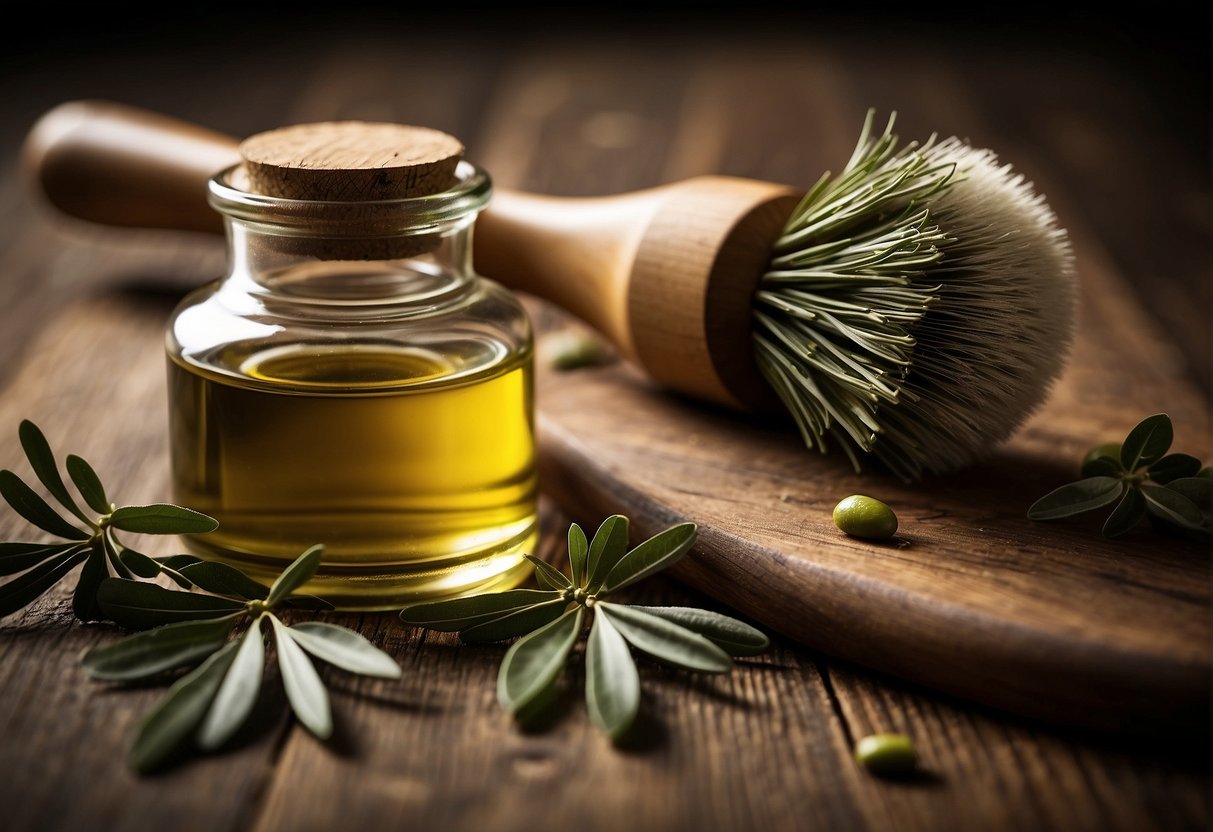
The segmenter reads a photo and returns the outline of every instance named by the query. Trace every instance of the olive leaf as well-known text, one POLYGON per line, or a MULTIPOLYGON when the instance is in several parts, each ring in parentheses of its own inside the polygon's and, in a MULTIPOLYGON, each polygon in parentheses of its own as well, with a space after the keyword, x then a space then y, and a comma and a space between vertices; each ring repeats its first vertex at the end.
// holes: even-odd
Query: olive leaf
POLYGON ((765 634, 744 622, 707 610, 679 607, 666 607, 628 605, 628 609, 664 619, 705 637, 720 647, 731 656, 749 656, 761 654, 769 648, 770 642, 765 634))
POLYGON ((377 648, 361 635, 345 628, 321 622, 304 622, 286 629, 287 634, 307 652, 320 659, 349 672, 369 676, 392 679, 401 678, 400 666, 386 654, 377 648))
POLYGON ((594 724, 613 739, 624 735, 636 715, 639 701, 639 677, 628 645, 651 658, 679 668, 717 673, 730 671, 733 656, 755 655, 770 647, 766 636, 748 624, 718 613, 687 608, 630 606, 607 598, 616 592, 674 564, 691 549, 697 527, 689 522, 670 528, 627 550, 628 519, 616 514, 604 520, 590 543, 576 523, 569 528, 570 578, 541 560, 528 556, 542 589, 521 589, 413 605, 400 612, 405 624, 458 632, 464 642, 484 642, 521 636, 506 652, 498 672, 497 694, 500 705, 523 723, 537 716, 557 699, 559 674, 584 630, 588 611, 593 613, 585 665, 587 706, 594 724))
POLYGON ((235 597, 199 594, 115 577, 105 580, 97 598, 121 621, 136 626, 162 625, 87 652, 81 663, 93 678, 114 681, 136 681, 201 662, 198 668, 176 682, 164 699, 143 720, 132 745, 130 764, 142 773, 157 768, 193 746, 205 752, 221 748, 248 720, 264 678, 265 633, 261 625, 268 618, 287 700, 302 725, 323 739, 332 732, 331 707, 327 692, 308 654, 349 672, 385 678, 400 678, 400 669, 396 662, 360 635, 342 627, 320 622, 306 622, 288 628, 272 610, 290 605, 296 597, 289 593, 307 582, 318 567, 324 547, 310 547, 283 570, 270 589, 253 590, 254 583, 241 573, 238 579, 225 568, 187 556, 170 561, 203 584, 230 591, 235 597), (245 630, 233 641, 227 639, 243 622, 245 630))
POLYGON ((261 685, 264 661, 264 645, 258 620, 254 621, 239 641, 239 647, 218 688, 197 733, 197 743, 205 750, 212 750, 222 745, 233 735, 251 712, 261 685))
POLYGON ((690 548, 696 535, 696 525, 691 523, 684 523, 668 529, 644 542, 623 556, 606 577, 602 584, 602 592, 607 593, 614 592, 671 566, 683 557, 690 548))
POLYGON ((199 662, 223 646, 228 635, 243 614, 243 611, 216 619, 190 620, 170 624, 142 632, 115 643, 89 651, 82 660, 83 667, 93 678, 111 681, 129 681, 147 678, 199 662))
POLYGON ((611 571, 627 552, 629 524, 627 518, 620 515, 612 515, 603 521, 590 544, 587 559, 587 572, 589 577, 585 587, 588 592, 596 592, 611 571))
POLYGON ((1167 453, 1173 440, 1173 427, 1168 414, 1161 413, 1145 418, 1135 426, 1121 444, 1107 443, 1089 451, 1081 466, 1084 479, 1060 487, 1036 501, 1028 510, 1029 519, 1045 521, 1065 518, 1117 503, 1103 525, 1102 534, 1110 538, 1126 534, 1148 515, 1155 527, 1170 533, 1205 535, 1213 534, 1213 518, 1207 508, 1207 491, 1192 482, 1207 482, 1199 459, 1184 453, 1167 453))
POLYGON ((1118 504, 1106 521, 1102 530, 1104 536, 1110 538, 1122 535, 1135 526, 1146 515, 1146 508, 1145 501, 1139 489, 1133 488, 1127 488, 1118 504))
POLYGON ((405 624, 425 627, 440 631, 459 631, 497 619, 514 612, 548 602, 557 601, 563 596, 561 592, 546 590, 519 589, 442 601, 418 603, 404 608, 399 615, 405 624))
POLYGON ((608 617, 596 613, 586 650, 586 702, 592 722, 613 740, 623 735, 633 722, 639 707, 639 677, 626 643, 608 617))
POLYGON ((1173 453, 1163 457, 1148 467, 1149 479, 1160 484, 1166 484, 1175 479, 1193 477, 1197 474, 1201 466, 1200 460, 1195 457, 1181 453, 1173 453))
POLYGON ((1065 518, 1107 505, 1121 498, 1127 486, 1121 480, 1111 477, 1097 476, 1071 483, 1054 490, 1034 503, 1028 511, 1028 518, 1036 520, 1049 520, 1065 518))
POLYGON ((89 507, 101 514, 106 514, 114 508, 107 498, 105 490, 97 474, 88 462, 76 455, 68 455, 65 463, 69 476, 89 507))
POLYGON ((596 613, 605 616, 630 645, 668 664, 702 672, 723 673, 732 669, 732 661, 728 653, 705 637, 670 621, 621 604, 601 602, 596 606, 596 613))
POLYGON ((568 553, 572 577, 572 583, 577 586, 584 586, 586 580, 587 570, 586 565, 589 544, 584 531, 574 522, 569 528, 568 535, 568 553))
POLYGON ((177 572, 199 588, 211 593, 250 600, 264 600, 268 597, 269 588, 251 579, 243 572, 227 564, 215 561, 200 561, 183 567, 177 572))
POLYGON ((152 534, 193 534, 210 532, 218 527, 217 521, 208 516, 183 507, 165 504, 153 504, 141 506, 128 506, 115 509, 110 515, 109 523, 114 527, 125 531, 152 534))
POLYGON ((176 682, 165 697, 139 724, 128 758, 128 764, 141 774, 153 771, 173 757, 192 734, 209 709, 214 696, 235 656, 236 642, 226 644, 214 653, 199 667, 176 682))
POLYGON ((563 667, 569 653, 582 629, 585 611, 583 607, 579 606, 514 643, 504 657, 498 676, 497 694, 500 705, 509 712, 517 712, 529 705, 554 682, 563 667))
POLYGON ((286 627, 275 617, 269 616, 275 633, 279 664, 288 700, 296 716, 313 734, 322 739, 328 738, 332 731, 331 705, 324 686, 307 655, 286 632, 286 627))
POLYGON ((1122 444, 1121 463, 1126 471, 1132 472, 1142 465, 1149 465, 1161 459, 1173 442, 1173 427, 1169 416, 1163 412, 1144 419, 1132 429, 1122 444))
POLYGON ((106 578, 101 584, 96 596, 101 608, 109 620, 129 629, 141 630, 182 621, 224 617, 244 609, 246 604, 235 599, 172 590, 156 584, 118 578, 106 578))
POLYGON ((68 491, 58 470, 57 464, 48 442, 41 430, 31 421, 23 420, 19 427, 19 440, 29 462, 39 480, 58 501, 75 516, 88 525, 91 521, 79 508, 68 491))
POLYGON ((1180 492, 1162 486, 1146 484, 1142 486, 1141 492, 1148 512, 1160 518, 1184 527, 1196 529, 1202 525, 1204 518, 1200 507, 1180 492))
POLYGON ((164 573, 183 586, 193 585, 175 570, 126 547, 117 536, 119 531, 157 534, 204 533, 218 526, 214 519, 186 508, 165 504, 114 507, 94 469, 78 455, 66 456, 67 475, 87 506, 99 515, 91 519, 70 491, 44 432, 32 422, 24 419, 18 428, 19 441, 32 471, 49 494, 68 512, 64 517, 12 470, 0 470, 0 496, 25 520, 45 532, 68 541, 64 544, 0 544, 0 575, 17 575, 0 588, 0 616, 8 615, 32 602, 83 562, 72 598, 72 613, 82 621, 98 620, 107 614, 100 597, 104 585, 112 574, 123 580, 150 579, 164 573))

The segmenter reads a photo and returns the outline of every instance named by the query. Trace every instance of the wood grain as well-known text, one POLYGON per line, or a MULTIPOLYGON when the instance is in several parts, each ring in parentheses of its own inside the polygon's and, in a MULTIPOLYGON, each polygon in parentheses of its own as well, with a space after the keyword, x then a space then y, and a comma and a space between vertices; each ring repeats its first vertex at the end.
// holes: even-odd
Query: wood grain
MULTIPOLYGON (((64 589, 0 624, 0 800, 11 830, 301 830, 343 828, 734 830, 758 829, 1206 830, 1210 820, 1207 732, 1149 745, 1044 729, 830 658, 781 637, 769 655, 746 661, 727 679, 703 679, 644 663, 642 729, 632 742, 615 749, 592 732, 572 673, 566 703, 543 731, 521 733, 497 708, 490 689, 501 648, 457 648, 449 638, 402 629, 389 616, 337 617, 386 648, 406 669, 400 683, 386 683, 327 672, 339 728, 337 742, 323 747, 284 717, 279 689, 269 684, 258 707, 258 726, 229 754, 193 762, 158 778, 135 779, 119 763, 128 731, 163 689, 111 690, 79 678, 77 651, 113 637, 108 628, 69 623, 64 589), (903 784, 870 779, 849 761, 852 741, 870 730, 910 731, 922 752, 925 776, 903 784)), ((1177 324, 1160 329, 1129 292, 1151 293, 1154 272, 1126 267, 1145 246, 1130 211, 1096 186, 1103 162, 1078 177, 1053 132, 1031 120, 1041 94, 1124 157, 1129 152, 1114 114, 1072 104, 1087 95, 1115 104, 1126 83, 1122 59, 1106 64, 1041 53, 1027 41, 983 61, 984 74, 942 59, 963 82, 936 93, 921 48, 845 40, 832 31, 774 31, 755 44, 667 36, 561 43, 458 34, 405 48, 384 28, 340 31, 327 21, 323 41, 215 55, 195 46, 126 54, 85 65, 92 93, 161 109, 240 135, 294 121, 350 117, 428 124, 468 138, 469 153, 506 184, 572 195, 623 191, 709 171, 804 182, 849 152, 853 125, 868 103, 899 107, 905 119, 939 101, 917 127, 953 129, 1044 152, 1032 164, 1076 198, 1065 219, 1083 218, 1100 199, 1097 245, 1082 245, 1086 265, 1126 280, 1083 303, 1094 330, 1148 347, 1120 358, 1138 388, 1098 371, 1068 382, 1059 405, 1074 413, 1111 398, 1152 403, 1187 372, 1177 324), (956 87, 984 96, 980 125, 968 105, 948 108, 956 87), (530 154, 537 143, 550 163, 536 167, 530 154)), ((167 494, 160 329, 175 292, 218 272, 223 251, 203 238, 47 225, 9 170, 0 180, 0 464, 21 469, 16 420, 33 417, 58 449, 88 457, 124 499, 151 500, 167 494)), ((1069 472, 1069 462, 1092 441, 1118 437, 1141 413, 1129 407, 1102 415, 1094 438, 1036 421, 1000 460, 1034 460, 1014 480, 1026 495, 1069 472)), ((48 106, 81 95, 79 66, 60 67, 56 57, 0 80, 10 118, 0 124, 0 147, 15 153, 23 125, 48 106)), ((1131 596, 1130 614, 1151 590, 1125 583, 1144 564, 1181 586, 1188 579, 1173 555, 1139 543, 1110 544, 1104 557, 1109 597, 1131 596)), ((1066 578, 1066 554, 1045 554, 1044 539, 1080 549, 1095 529, 1079 524, 1044 528, 1027 566, 1066 578)), ((672 579, 637 587, 636 601, 728 608, 672 579)), ((1204 407, 1196 393, 1175 404, 1179 447, 1203 454, 1209 433, 1195 421, 1204 407)), ((938 515, 922 495, 901 516, 920 529, 955 534, 962 520, 938 515)), ((885 568, 921 568, 922 546, 875 552, 885 568)), ((564 517, 547 508, 544 553, 558 558, 564 517)), ((969 531, 994 556, 1015 511, 989 518, 999 536, 969 531)), ((1170 136, 1156 158, 1171 177, 1188 163, 1170 136)), ((978 565, 962 560, 941 571, 947 581, 973 581, 978 565)), ((1158 131, 1144 118, 1131 129, 1136 147, 1150 147, 1158 131)), ((0 537, 26 535, 10 512, 0 510, 0 537)), ((790 494, 782 513, 829 513, 790 494)), ((998 575, 1013 588, 1022 580, 1007 557, 998 575)), ((946 486, 989 495, 977 476, 946 486)), ((1172 314, 1209 325, 1192 303, 1172 314)), ((1152 250, 1166 276, 1172 248, 1152 250)), ((1161 228, 1172 206, 1152 202, 1161 228)), ((709 493, 701 476, 684 487, 709 493)), ((1207 262, 1190 270, 1207 284, 1207 262)))

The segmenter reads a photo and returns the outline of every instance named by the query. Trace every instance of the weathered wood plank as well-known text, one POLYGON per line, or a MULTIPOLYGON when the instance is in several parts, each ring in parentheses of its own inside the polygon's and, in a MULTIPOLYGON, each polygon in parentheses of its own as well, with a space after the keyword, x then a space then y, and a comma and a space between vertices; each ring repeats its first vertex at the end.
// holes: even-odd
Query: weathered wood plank
MULTIPOLYGON (((271 688, 262 704, 260 724, 232 754, 141 781, 122 762, 131 733, 141 716, 164 694, 163 686, 125 689, 90 681, 79 667, 79 655, 87 648, 112 640, 118 631, 110 626, 73 623, 68 599, 75 580, 69 579, 24 611, 0 622, 0 765, 6 773, 0 782, 0 799, 7 808, 5 826, 11 829, 241 829, 270 775, 285 712, 281 694, 271 688)), ((60 458, 74 452, 91 461, 115 499, 135 503, 167 499, 168 480, 162 345, 165 305, 114 296, 71 306, 44 324, 21 366, 0 395, 0 460, 23 475, 29 473, 16 440, 16 426, 23 417, 40 424, 60 458)), ((9 510, 0 512, 0 539, 42 539, 9 510)), ((143 538, 151 555, 174 551, 172 540, 143 538)))
MULTIPOLYGON (((493 681, 501 647, 462 648, 451 638, 405 630, 390 616, 341 616, 402 662, 406 677, 395 684, 326 672, 340 730, 328 749, 282 718, 284 702, 271 684, 261 704, 266 722, 235 752, 147 780, 134 779, 119 763, 129 729, 163 689, 113 691, 85 680, 76 665, 78 651, 109 636, 108 628, 70 624, 63 591, 0 624, 0 764, 7 773, 0 788, 8 829, 276 829, 280 828, 633 829, 1199 829, 1208 823, 1207 762, 1202 755, 1107 745, 1018 725, 851 667, 834 666, 786 640, 724 679, 701 679, 648 664, 641 670, 645 707, 637 739, 615 750, 589 726, 575 674, 564 707, 545 731, 520 733, 494 703, 493 681), (877 782, 858 771, 848 757, 854 736, 891 727, 909 731, 919 743, 929 777, 906 784, 877 782)), ((398 71, 435 56, 391 54, 392 38, 362 55, 348 44, 300 75, 296 59, 256 72, 237 62, 230 76, 207 66, 184 99, 176 83, 154 93, 128 60, 95 86, 106 93, 243 134, 295 116, 422 117, 460 133, 502 183, 580 194, 630 188, 710 170, 780 179, 814 174, 848 151, 854 122, 871 100, 839 82, 858 73, 871 54, 853 44, 808 43, 796 32, 747 53, 664 41, 529 53, 502 75, 499 55, 486 63, 452 52, 455 89, 473 109, 489 104, 485 118, 436 100, 419 100, 425 79, 398 71), (516 112, 508 103, 526 89, 541 113, 516 112), (566 149, 543 165, 527 154, 552 144, 566 149), (541 110, 553 89, 562 103, 555 112, 541 110), (337 80, 348 68, 364 95, 337 80), (819 110, 826 121, 796 129, 819 110)), ((106 294, 55 313, 65 299, 121 282, 195 281, 214 273, 222 255, 212 243, 131 232, 31 233, 28 202, 13 198, 0 255, 1 360, 12 370, 0 392, 0 465, 17 465, 16 423, 28 415, 43 424, 56 448, 92 459, 114 490, 133 502, 167 495, 159 334, 168 306, 141 293, 106 294)), ((1114 543, 1107 560, 1109 584, 1122 583, 1137 562, 1183 580, 1171 556, 1114 543)), ((1086 441, 1041 423, 1024 432, 1021 447, 1030 455, 1079 454, 1086 441)), ((657 579, 634 596, 646 602, 718 604, 671 582, 657 579)), ((1127 314, 1124 294, 1091 299, 1087 313, 1106 331, 1127 314)), ((910 115, 903 102, 922 74, 893 77, 888 101, 910 115)), ((933 530, 957 523, 915 503, 907 519, 933 530)), ((1173 364, 1150 350, 1131 370, 1171 377, 1173 364)), ((1179 422, 1181 445, 1203 453, 1208 428, 1179 422)), ((65 77, 38 90, 46 106, 77 94, 65 77)), ((544 551, 557 557, 564 517, 548 514, 544 551)), ((1112 439, 1141 414, 1125 410, 1100 423, 1112 439)), ((1121 396, 1103 374, 1083 380, 1090 395, 1121 396)), ((1060 466, 1025 473, 1015 487, 1039 488, 1060 466)), ((1078 546, 1093 530, 1080 526, 1046 530, 1078 546)), ((1111 274, 1117 271, 1096 247, 1084 246, 1084 260, 1111 274)), ((1037 567, 1064 574, 1066 564, 1038 553, 1037 567)), ((0 511, 0 536, 10 538, 20 524, 0 511)), ((787 492, 789 516, 815 509, 787 492)), ((1130 318, 1130 331, 1158 332, 1145 316, 1130 318)), ((1201 414, 1199 399, 1184 399, 1177 414, 1201 414)), ((1065 166, 1056 153, 1039 163, 1046 174, 1065 166)), ((892 568, 917 553, 881 552, 892 568)), ((635 464, 647 466, 662 450, 649 446, 635 464)), ((1016 94, 1014 66, 1006 67, 1007 95, 1016 94)), ((1085 393, 1066 400, 1070 409, 1090 406, 1085 393)), ((980 491, 979 472, 959 486, 980 491)), ((721 464, 706 454, 704 475, 721 464)), ((982 568, 962 561, 957 574, 982 568)), ((1116 234, 1099 243, 1115 250, 1116 234)))

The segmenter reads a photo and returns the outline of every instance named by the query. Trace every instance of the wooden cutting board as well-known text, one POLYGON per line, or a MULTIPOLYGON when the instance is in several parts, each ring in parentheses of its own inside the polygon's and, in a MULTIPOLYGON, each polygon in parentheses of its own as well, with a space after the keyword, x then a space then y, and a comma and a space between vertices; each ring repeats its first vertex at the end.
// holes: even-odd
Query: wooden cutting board
MULTIPOLYGON (((1074 236, 1081 287, 1080 329, 1069 368, 1037 415, 987 462, 956 475, 905 485, 885 473, 855 474, 841 455, 822 457, 804 449, 790 425, 759 421, 664 393, 623 362, 562 373, 541 367, 538 390, 542 485, 571 515, 592 526, 612 512, 631 517, 634 541, 686 519, 700 525, 696 548, 673 570, 677 577, 768 627, 822 652, 999 709, 1051 722, 1133 734, 1207 729, 1210 691, 1210 568, 1207 548, 1158 536, 1146 523, 1121 539, 1107 540, 1098 531, 1106 512, 1045 524, 1026 520, 1025 511, 1036 498, 1077 477, 1079 461, 1089 446, 1122 438, 1141 417, 1165 410, 1176 426, 1175 449, 1209 459, 1209 407, 1182 374, 1163 334, 1142 314, 1098 248, 1074 236), (848 538, 834 527, 830 514, 838 500, 854 492, 876 496, 895 508, 901 523, 896 540, 877 544, 848 538)), ((570 324, 564 317, 539 302, 530 304, 541 334, 570 324)))

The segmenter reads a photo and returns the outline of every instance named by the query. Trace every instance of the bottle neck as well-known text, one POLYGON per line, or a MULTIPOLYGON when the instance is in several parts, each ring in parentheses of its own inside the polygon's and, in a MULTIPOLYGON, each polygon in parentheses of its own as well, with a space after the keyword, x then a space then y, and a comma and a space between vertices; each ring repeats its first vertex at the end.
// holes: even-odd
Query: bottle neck
POLYGON ((471 263, 471 234, 475 218, 488 201, 492 185, 484 171, 466 162, 459 162, 455 187, 429 196, 373 201, 318 201, 277 198, 250 191, 240 165, 217 174, 209 183, 210 204, 224 217, 229 248, 229 275, 218 292, 233 308, 259 304, 272 311, 323 315, 328 309, 343 317, 355 316, 377 306, 390 314, 429 310, 464 297, 477 282, 471 263))
POLYGON ((266 303, 291 303, 318 306, 349 307, 419 305, 428 308, 463 295, 477 281, 471 263, 471 240, 474 213, 420 233, 369 238, 331 237, 302 233, 296 228, 288 235, 272 225, 230 217, 226 218, 229 272, 221 292, 249 294, 266 303))

